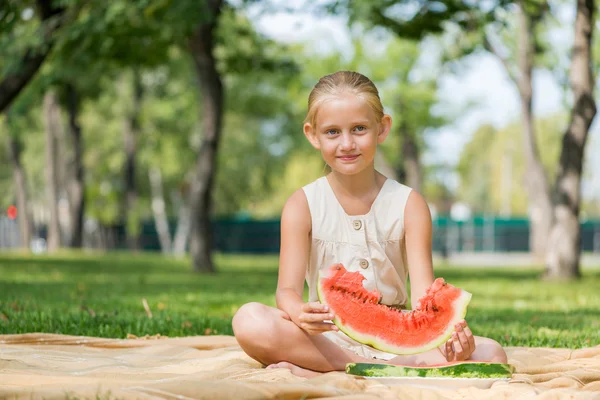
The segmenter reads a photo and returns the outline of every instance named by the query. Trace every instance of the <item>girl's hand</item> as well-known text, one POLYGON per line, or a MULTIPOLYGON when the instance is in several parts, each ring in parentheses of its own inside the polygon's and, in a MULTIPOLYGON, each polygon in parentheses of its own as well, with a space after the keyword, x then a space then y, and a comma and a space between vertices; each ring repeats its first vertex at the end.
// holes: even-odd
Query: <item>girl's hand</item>
POLYGON ((331 320, 334 318, 334 314, 329 310, 328 306, 321 304, 318 302, 311 302, 303 304, 301 312, 297 319, 296 324, 310 335, 315 335, 329 331, 338 331, 337 326, 330 322, 324 322, 327 320, 331 320))
POLYGON ((455 327, 455 332, 452 333, 452 337, 443 346, 445 355, 448 362, 457 361, 462 361, 466 360, 471 356, 475 349, 475 342, 474 337, 465 320, 461 320, 455 327))

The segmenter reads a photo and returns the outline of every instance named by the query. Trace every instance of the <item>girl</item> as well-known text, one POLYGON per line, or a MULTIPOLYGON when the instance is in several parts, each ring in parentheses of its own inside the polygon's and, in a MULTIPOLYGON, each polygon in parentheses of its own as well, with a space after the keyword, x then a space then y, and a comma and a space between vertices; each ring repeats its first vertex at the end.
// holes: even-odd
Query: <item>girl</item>
POLYGON ((285 204, 281 219, 281 245, 278 283, 276 293, 277 309, 257 303, 246 304, 239 309, 231 322, 237 341, 248 355, 271 368, 287 368, 297 375, 309 377, 322 372, 344 370, 347 362, 361 362, 423 365, 466 360, 483 360, 503 363, 507 361, 505 352, 497 342, 488 338, 474 336, 464 320, 456 326, 452 338, 438 348, 413 356, 400 356, 383 352, 358 343, 341 332, 330 322, 333 317, 332 311, 318 302, 316 288, 319 269, 341 262, 349 271, 359 270, 367 279, 363 282, 366 289, 380 291, 383 304, 403 308, 408 299, 406 283, 410 274, 411 303, 416 304, 434 280, 431 249, 432 224, 429 208, 421 196, 407 187, 380 174, 373 166, 378 145, 386 139, 391 127, 391 116, 384 114, 377 89, 368 78, 356 72, 342 71, 321 78, 308 97, 308 112, 303 128, 306 139, 319 151, 332 172, 295 192, 285 204), (304 278, 309 290, 308 303, 303 302, 304 278))

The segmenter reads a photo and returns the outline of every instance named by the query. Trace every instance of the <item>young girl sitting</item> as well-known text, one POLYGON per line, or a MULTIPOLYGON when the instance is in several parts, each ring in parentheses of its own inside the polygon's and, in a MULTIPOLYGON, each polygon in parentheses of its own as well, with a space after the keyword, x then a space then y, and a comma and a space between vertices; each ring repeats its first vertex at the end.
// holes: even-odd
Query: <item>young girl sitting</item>
POLYGON ((508 360, 500 344, 489 338, 474 336, 464 320, 457 324, 451 338, 441 347, 417 355, 403 356, 382 352, 357 342, 342 333, 330 322, 334 314, 318 301, 316 290, 319 269, 341 262, 348 271, 359 271, 366 277, 364 288, 382 293, 381 303, 403 309, 408 300, 406 284, 410 274, 411 303, 416 304, 434 280, 431 249, 432 225, 429 208, 420 194, 376 171, 373 165, 377 146, 385 140, 391 128, 391 116, 384 114, 377 88, 367 77, 355 72, 342 71, 321 78, 308 98, 308 112, 303 129, 306 137, 315 149, 319 150, 331 172, 295 192, 285 204, 281 219, 281 244, 278 283, 276 293, 277 309, 258 303, 249 303, 242 306, 235 315, 232 324, 237 341, 247 354, 270 368, 287 368, 297 375, 309 377, 319 373, 344 369, 348 362, 381 362, 395 364, 423 365, 466 360, 481 360, 504 363, 508 360), (308 303, 303 302, 304 278, 309 290, 308 303))

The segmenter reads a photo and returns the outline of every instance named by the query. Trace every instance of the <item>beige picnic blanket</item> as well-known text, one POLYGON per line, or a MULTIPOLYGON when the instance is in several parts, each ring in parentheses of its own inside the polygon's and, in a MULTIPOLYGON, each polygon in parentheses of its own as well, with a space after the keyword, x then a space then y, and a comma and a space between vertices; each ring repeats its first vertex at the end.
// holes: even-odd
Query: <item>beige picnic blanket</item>
POLYGON ((232 336, 208 336, 173 338, 153 337, 126 339, 110 339, 49 334, 25 334, 21 335, 0 335, 0 399, 243 399, 401 399, 437 400, 442 399, 600 399, 600 346, 580 350, 513 347, 507 348, 510 363, 515 366, 517 372, 511 381, 497 381, 489 388, 436 389, 402 385, 388 385, 338 372, 329 373, 310 379, 297 377, 284 369, 268 369, 246 356, 232 336))

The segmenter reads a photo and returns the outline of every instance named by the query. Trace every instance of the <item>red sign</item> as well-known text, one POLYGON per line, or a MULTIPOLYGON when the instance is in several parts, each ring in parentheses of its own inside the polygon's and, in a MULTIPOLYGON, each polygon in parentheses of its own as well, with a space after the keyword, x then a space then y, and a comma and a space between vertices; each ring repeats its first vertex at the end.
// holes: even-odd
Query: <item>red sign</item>
POLYGON ((17 207, 13 205, 10 205, 7 210, 7 214, 8 218, 12 220, 16 219, 17 215, 17 207))

